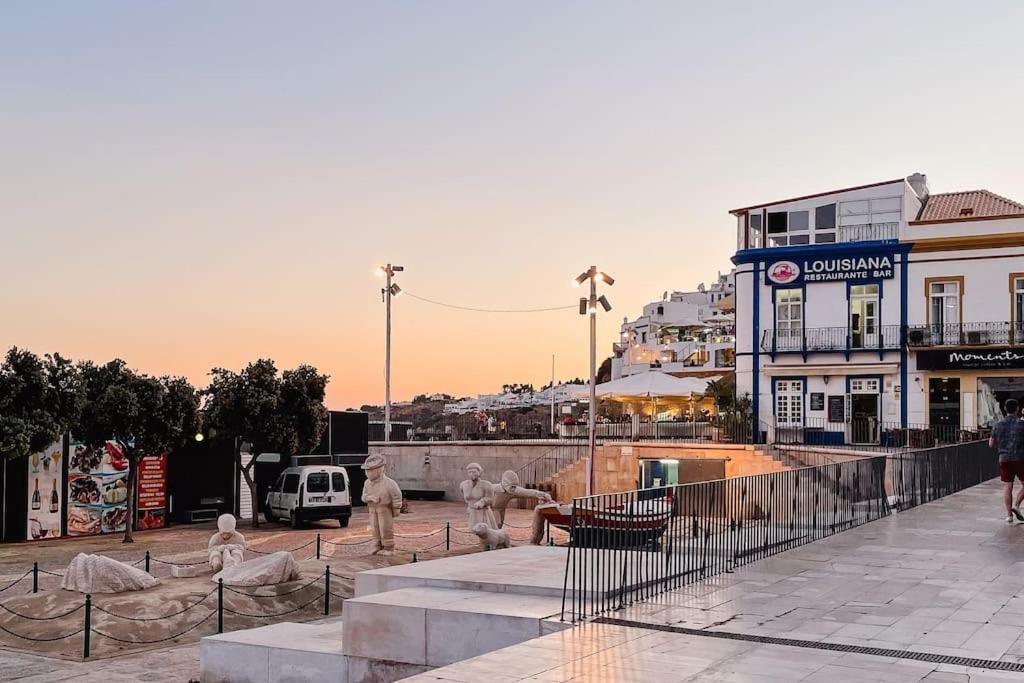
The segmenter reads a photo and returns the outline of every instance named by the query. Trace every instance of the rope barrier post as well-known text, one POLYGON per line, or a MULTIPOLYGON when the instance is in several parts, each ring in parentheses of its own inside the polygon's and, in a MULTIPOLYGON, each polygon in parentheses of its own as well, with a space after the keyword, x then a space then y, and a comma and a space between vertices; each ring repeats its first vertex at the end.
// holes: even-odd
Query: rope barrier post
POLYGON ((317 560, 321 559, 321 537, 320 533, 317 533, 316 538, 316 554, 315 556, 317 560))
POLYGON ((551 527, 550 520, 546 520, 546 530, 548 545, 552 547, 553 543, 551 533, 551 527))
POLYGON ((418 562, 417 555, 416 551, 415 553, 414 551, 412 559, 412 563, 414 563, 418 562))
POLYGON ((83 659, 88 659, 90 655, 91 623, 91 613, 92 609, 91 594, 87 594, 85 598, 84 615, 83 644, 83 659))
POLYGON ((38 573, 39 571, 38 566, 38 562, 34 562, 32 572, 32 593, 38 593, 38 573))
POLYGON ((223 608, 223 593, 224 583, 222 577, 218 582, 217 595, 218 593, 217 616, 217 633, 223 633, 223 617, 224 613, 223 608))
POLYGON ((150 551, 147 550, 145 554, 145 571, 150 574, 151 564, 151 560, 150 551))
POLYGON ((330 611, 330 597, 331 593, 330 588, 330 576, 331 578, 330 566, 327 566, 325 570, 325 581, 324 604, 324 615, 329 617, 330 611))
POLYGON ((451 545, 451 524, 449 520, 446 524, 446 541, 445 539, 446 547, 446 551, 450 551, 451 545))

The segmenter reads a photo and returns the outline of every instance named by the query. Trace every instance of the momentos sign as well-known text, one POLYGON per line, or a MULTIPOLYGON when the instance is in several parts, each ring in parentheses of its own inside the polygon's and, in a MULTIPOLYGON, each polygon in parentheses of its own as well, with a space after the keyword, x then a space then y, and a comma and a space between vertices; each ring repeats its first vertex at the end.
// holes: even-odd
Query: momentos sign
POLYGON ((922 351, 917 353, 917 366, 919 370, 942 370, 1024 368, 1024 351, 1008 350, 962 350, 922 351))
POLYGON ((894 255, 890 253, 844 257, 817 257, 793 259, 781 259, 768 262, 765 269, 766 285, 780 285, 801 284, 807 282, 830 282, 887 279, 894 278, 894 255))

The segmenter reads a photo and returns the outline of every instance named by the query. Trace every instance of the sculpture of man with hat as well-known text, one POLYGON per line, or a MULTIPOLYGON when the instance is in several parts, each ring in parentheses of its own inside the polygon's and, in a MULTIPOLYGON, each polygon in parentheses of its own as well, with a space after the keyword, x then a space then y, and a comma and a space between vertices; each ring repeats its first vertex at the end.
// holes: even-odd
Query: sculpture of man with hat
POLYGON ((385 556, 393 555, 395 546, 393 520, 402 510, 402 493, 396 482, 384 474, 385 459, 382 455, 374 454, 368 457, 361 467, 366 472, 367 478, 362 490, 362 501, 368 505, 371 532, 374 539, 376 548, 373 553, 385 556))

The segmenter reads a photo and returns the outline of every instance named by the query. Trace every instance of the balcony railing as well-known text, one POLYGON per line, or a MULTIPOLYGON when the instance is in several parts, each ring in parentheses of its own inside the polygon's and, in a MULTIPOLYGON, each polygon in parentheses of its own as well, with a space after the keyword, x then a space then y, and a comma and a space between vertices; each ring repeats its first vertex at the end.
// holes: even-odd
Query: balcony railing
POLYGON ((932 324, 908 326, 906 335, 907 345, 912 348, 926 348, 940 346, 993 346, 1024 345, 1024 321, 1008 322, 994 322, 932 324))
POLYGON ((886 223, 877 223, 839 226, 836 240, 843 243, 888 240, 895 240, 899 238, 899 222, 888 222, 886 223))
POLYGON ((884 325, 868 330, 859 330, 842 327, 811 328, 792 330, 771 329, 764 331, 761 340, 761 350, 767 352, 809 352, 871 350, 899 350, 901 343, 901 329, 899 325, 884 325))

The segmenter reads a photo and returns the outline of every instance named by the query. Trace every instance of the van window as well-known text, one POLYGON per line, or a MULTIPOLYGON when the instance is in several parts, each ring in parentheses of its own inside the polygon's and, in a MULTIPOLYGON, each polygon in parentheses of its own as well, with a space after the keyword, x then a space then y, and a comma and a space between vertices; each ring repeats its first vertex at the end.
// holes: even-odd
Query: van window
POLYGON ((280 492, 285 478, 285 475, 282 473, 277 479, 274 484, 271 490, 275 492, 280 492))
POLYGON ((290 473, 285 476, 283 488, 284 493, 294 494, 298 492, 299 482, 299 475, 296 473, 290 473))
POLYGON ((334 492, 342 492, 346 490, 345 481, 343 473, 339 472, 333 472, 332 475, 332 487, 334 492))
POLYGON ((324 472, 318 472, 314 473, 309 473, 306 478, 306 491, 309 493, 324 493, 328 491, 330 479, 328 474, 324 472))

